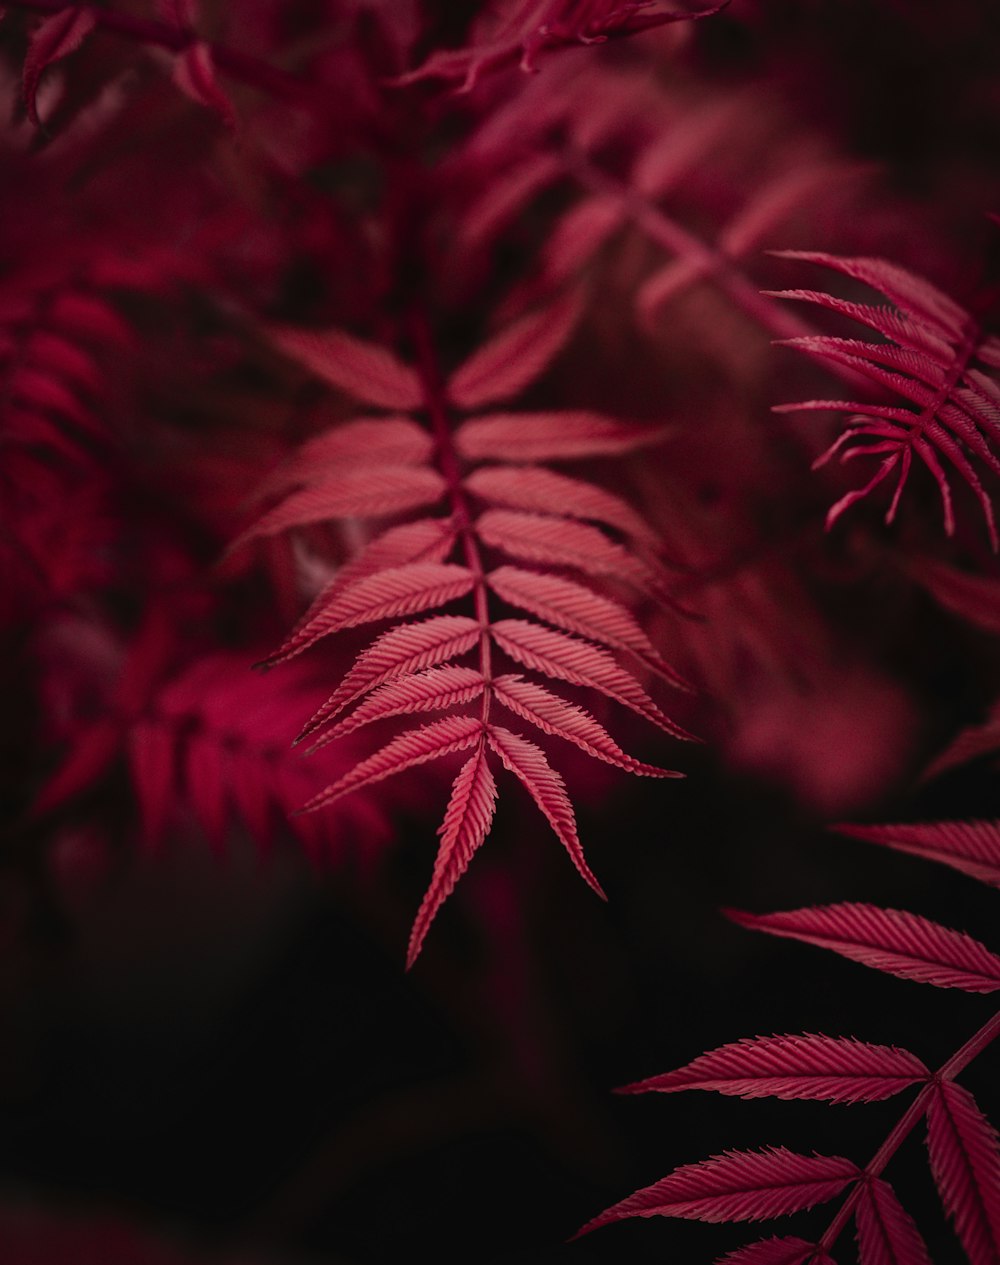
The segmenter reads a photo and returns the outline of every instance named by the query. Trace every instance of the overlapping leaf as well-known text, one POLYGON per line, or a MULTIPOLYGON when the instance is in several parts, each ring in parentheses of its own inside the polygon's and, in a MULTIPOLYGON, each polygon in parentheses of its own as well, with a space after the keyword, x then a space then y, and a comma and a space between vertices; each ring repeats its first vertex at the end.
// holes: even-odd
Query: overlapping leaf
POLYGON ((996 1131, 984 1116, 970 1093, 954 1082, 944 1081, 937 1085, 927 1111, 928 1147, 931 1169, 945 1208, 953 1220, 956 1230, 972 1265, 994 1265, 1000 1258, 1000 1148, 996 1131))
POLYGON ((857 1231, 860 1265, 932 1265, 926 1246, 914 1222, 899 1201, 892 1187, 880 1178, 864 1182, 855 1215, 857 1231))
POLYGON ((840 832, 849 836, 943 863, 993 886, 1000 886, 1000 823, 985 821, 944 821, 940 822, 891 825, 843 825, 836 827, 840 832))

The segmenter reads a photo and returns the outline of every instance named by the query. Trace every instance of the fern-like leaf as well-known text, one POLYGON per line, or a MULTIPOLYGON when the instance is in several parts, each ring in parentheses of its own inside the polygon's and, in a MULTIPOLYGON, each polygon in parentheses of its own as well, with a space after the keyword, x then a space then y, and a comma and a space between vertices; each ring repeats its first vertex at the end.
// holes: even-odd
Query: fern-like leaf
POLYGON ((845 957, 902 978, 979 993, 988 993, 1000 989, 1000 959, 974 938, 911 913, 863 904, 846 903, 764 915, 757 915, 733 910, 725 911, 732 920, 745 927, 827 948, 845 957))
POLYGON ((996 367, 1000 342, 986 336, 970 313, 923 279, 882 259, 842 258, 817 252, 781 251, 779 257, 826 266, 880 291, 894 308, 852 304, 809 290, 767 292, 774 297, 812 302, 866 324, 889 343, 808 335, 788 340, 784 344, 868 378, 876 387, 902 397, 905 403, 897 407, 878 402, 815 400, 779 407, 778 411, 835 409, 850 414, 846 430, 816 462, 819 466, 838 454, 841 461, 867 456, 880 457, 876 472, 864 486, 846 494, 828 511, 827 526, 831 527, 844 512, 889 477, 895 476, 895 487, 886 515, 887 524, 894 519, 915 456, 924 463, 938 486, 942 498, 945 533, 952 535, 955 527, 949 476, 941 459, 946 459, 961 475, 980 504, 994 550, 1000 548, 991 499, 981 483, 971 457, 1000 474, 1000 384, 986 370, 996 367))
POLYGON ((682 1166, 664 1178, 617 1203, 584 1226, 580 1234, 628 1217, 670 1216, 713 1222, 763 1220, 803 1210, 835 1197, 860 1175, 853 1162, 842 1157, 798 1154, 781 1146, 754 1152, 729 1151, 700 1162, 682 1166))
POLYGON ((441 841, 430 884, 414 921, 407 953, 407 967, 412 966, 421 948, 433 918, 466 869, 474 853, 483 842, 491 826, 497 800, 497 787, 487 762, 485 744, 481 741, 475 752, 457 776, 440 833, 441 841))
POLYGON ((461 456, 470 461, 492 460, 508 462, 540 462, 623 455, 660 443, 670 435, 668 428, 629 423, 590 411, 564 411, 548 413, 491 414, 473 419, 460 426, 455 435, 455 446, 461 456))
POLYGON ((970 1092, 953 1082, 943 1081, 936 1086, 927 1113, 927 1139, 931 1169, 945 1208, 954 1221, 956 1231, 972 1265, 995 1265, 1000 1258, 1000 1149, 996 1132, 984 1116, 970 1092))
POLYGON ((840 825, 835 828, 842 834, 942 863, 989 884, 1000 887, 1000 823, 985 821, 946 821, 942 822, 891 825, 840 825))
POLYGON ((700 1056, 682 1068, 623 1087, 621 1093, 663 1092, 669 1093, 692 1089, 708 1090, 749 1099, 770 1096, 786 1099, 823 1099, 837 1104, 880 1101, 930 1077, 929 1071, 917 1057, 902 1049, 865 1043, 852 1038, 838 1038, 809 1034, 750 1038, 728 1044, 700 1056))
POLYGON ((361 402, 385 408, 408 410, 420 407, 424 400, 419 378, 415 371, 381 346, 363 341, 340 330, 311 331, 290 327, 273 327, 267 332, 274 345, 326 382, 345 391, 361 402))
POLYGON ((926 1246, 914 1222, 899 1201, 892 1187, 884 1180, 876 1179, 864 1182, 855 1214, 860 1265, 932 1265, 926 1246))
POLYGON ((540 685, 517 676, 507 675, 494 679, 494 692, 497 700, 515 714, 535 725, 545 733, 561 737, 577 746, 588 754, 632 773, 655 777, 679 777, 684 775, 640 762, 622 751, 602 726, 585 710, 567 702, 540 685))
POLYGON ((476 699, 484 692, 486 685, 479 670, 449 665, 405 676, 380 687, 371 694, 347 717, 325 732, 311 750, 317 749, 335 739, 375 721, 416 712, 441 710, 476 699))

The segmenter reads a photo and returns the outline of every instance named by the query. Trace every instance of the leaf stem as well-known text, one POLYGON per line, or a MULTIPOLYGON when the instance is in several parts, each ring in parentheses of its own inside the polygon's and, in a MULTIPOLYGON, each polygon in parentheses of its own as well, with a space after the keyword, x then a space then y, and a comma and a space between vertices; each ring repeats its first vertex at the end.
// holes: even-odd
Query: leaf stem
POLYGON ((1000 1035, 1000 1010, 954 1054, 929 1079, 879 1148, 819 1241, 818 1247, 821 1252, 828 1252, 847 1224, 866 1186, 880 1176, 899 1147, 926 1112, 931 1098, 940 1083, 953 1080, 963 1070, 1000 1035))
POLYGON ((433 342, 427 320, 418 314, 411 321, 410 327, 416 351, 418 371, 423 385, 426 406, 435 439, 438 465, 446 483, 454 521, 461 539, 466 562, 473 576, 475 615, 480 627, 479 650, 480 670, 485 683, 481 717, 484 726, 488 723, 492 698, 492 675, 490 619, 486 573, 463 479, 461 463, 452 440, 451 414, 445 385, 434 349, 433 342))

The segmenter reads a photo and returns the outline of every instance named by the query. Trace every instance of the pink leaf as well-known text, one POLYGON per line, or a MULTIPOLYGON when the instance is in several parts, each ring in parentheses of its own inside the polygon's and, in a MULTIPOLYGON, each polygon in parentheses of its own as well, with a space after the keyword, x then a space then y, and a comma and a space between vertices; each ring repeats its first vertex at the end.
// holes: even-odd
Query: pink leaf
POLYGON ((448 383, 448 393, 453 405, 464 410, 472 410, 516 396, 541 374, 567 343, 580 316, 581 308, 579 296, 572 292, 544 308, 513 323, 478 350, 453 373, 448 383))
POLYGON ((833 1198, 860 1174, 853 1162, 842 1157, 805 1156, 780 1147, 754 1152, 729 1151, 700 1162, 682 1166, 658 1182, 639 1191, 610 1208, 582 1228, 580 1234, 628 1217, 670 1216, 713 1222, 762 1220, 806 1209, 833 1198))
POLYGON ((491 724, 487 730, 487 740, 508 770, 516 775, 531 795, 567 851, 578 871, 588 884, 603 899, 607 898, 585 860, 577 833, 574 812, 561 777, 548 763, 542 751, 532 743, 502 727, 491 724))
POLYGON ((984 994, 1000 989, 1000 959, 971 937, 910 913, 863 904, 845 903, 763 915, 756 915, 734 910, 725 911, 732 920, 745 927, 827 948, 845 957, 902 978, 984 994))
POLYGON ((953 1082, 938 1083, 929 1105, 927 1115, 928 1132, 927 1137, 931 1170, 941 1198, 972 1265, 995 1265, 1000 1258, 1000 1152, 997 1134, 968 1091, 953 1082))
POLYGON ((929 1077, 929 1071, 917 1057, 899 1048, 864 1043, 852 1038, 838 1038, 807 1034, 750 1038, 728 1044, 700 1056, 678 1070, 625 1086, 619 1093, 676 1092, 692 1089, 708 1090, 749 1099, 770 1096, 786 1099, 821 1099, 836 1103, 870 1102, 885 1099, 929 1077))
POLYGON ((459 773, 455 781, 440 833, 441 839, 430 885, 424 897, 412 928, 407 955, 407 968, 411 967, 419 953, 428 930, 442 903, 450 895, 474 854, 487 836, 494 816, 497 794, 495 781, 487 763, 485 744, 481 742, 476 751, 459 773))
POLYGON ((423 405, 423 390, 418 375, 383 347, 360 340, 337 328, 320 331, 278 326, 266 331, 272 343, 280 350, 317 376, 361 401, 381 407, 408 410, 419 408, 423 405))
POLYGON ((1000 634, 1000 581, 994 576, 969 574, 943 563, 924 558, 910 564, 907 569, 914 579, 924 586, 936 602, 950 612, 991 634, 1000 634))
POLYGON ((387 631, 359 656, 334 693, 313 716, 301 732, 297 741, 301 741, 358 697, 393 679, 445 662, 468 650, 479 640, 482 631, 477 621, 467 617, 446 615, 432 618, 417 624, 407 624, 387 631))
POLYGON ((651 668, 671 681, 679 681, 677 674, 662 659, 630 613, 618 603, 594 593, 580 585, 557 576, 539 574, 508 566, 501 566, 487 576, 491 588, 501 599, 528 611, 550 623, 613 647, 631 651, 651 668))
POLYGON ((299 623, 279 649, 264 662, 267 667, 290 659, 312 645, 316 639, 316 620, 329 605, 347 587, 380 571, 414 562, 442 562, 452 550, 455 539, 455 528, 452 519, 423 519, 389 528, 374 539, 338 571, 334 578, 317 597, 299 623))
POLYGON ((771 1237, 735 1250, 717 1261, 717 1265, 834 1265, 832 1258, 820 1250, 819 1246, 794 1237, 771 1237))
POLYGON ((604 650, 565 634, 523 620, 511 619, 498 621, 491 626, 491 633, 498 646, 508 655, 522 665, 558 680, 593 689, 631 709, 674 737, 698 741, 670 719, 659 709, 639 683, 604 650))
POLYGON ((456 447, 462 456, 471 461, 492 460, 520 462, 541 462, 621 455, 663 442, 670 432, 668 428, 629 423, 596 413, 581 411, 502 414, 489 415, 465 422, 455 433, 456 447))
POLYGON ((932 1265, 926 1246, 912 1219, 903 1208, 890 1185, 884 1181, 875 1179, 863 1182, 861 1197, 855 1212, 857 1228, 860 1265, 932 1265))
POLYGON ((418 465, 427 463, 433 454, 433 441, 429 432, 409 418, 388 416, 379 418, 359 418, 344 423, 309 440, 260 485, 258 494, 261 498, 287 491, 296 486, 315 484, 323 478, 338 474, 347 469, 359 469, 367 467, 418 465))
POLYGON ((428 563, 413 563, 403 566, 384 569, 341 588, 300 633, 304 643, 309 644, 328 634, 363 623, 411 614, 442 605, 470 592, 474 584, 474 576, 468 568, 452 564, 428 563))
POLYGON ((440 474, 430 468, 403 466, 385 466, 346 471, 289 496, 240 535, 229 547, 230 552, 259 537, 276 535, 288 529, 346 517, 381 517, 422 507, 438 501, 446 491, 446 483, 440 474))
POLYGON ((477 469, 464 480, 465 487, 479 497, 491 503, 516 509, 548 513, 602 522, 638 540, 653 544, 658 540, 657 534, 623 499, 602 488, 543 468, 532 466, 496 466, 477 469))
POLYGON ((684 775, 640 762, 622 751, 600 724, 586 711, 560 698, 536 683, 527 681, 518 676, 505 675, 494 679, 493 688, 496 699, 515 714, 535 725, 545 733, 561 737, 592 756, 635 774, 657 777, 679 777, 684 775))
POLYGON ((516 559, 554 567, 572 568, 597 577, 613 576, 626 581, 643 590, 656 589, 655 579, 650 571, 622 546, 612 541, 598 528, 569 519, 511 510, 494 509, 484 511, 476 521, 476 533, 484 543, 516 559))
POLYGON ((971 876, 996 886, 1000 886, 1000 823, 984 821, 945 821, 945 822, 863 826, 848 824, 835 827, 842 834, 943 863, 971 876))
POLYGON ((300 811, 311 812, 326 806, 339 798, 420 764, 469 747, 483 734, 483 724, 477 717, 453 716, 431 722, 423 727, 400 734, 377 752, 355 765, 349 772, 308 801, 300 811))
POLYGON ((325 733, 313 749, 323 746, 332 740, 371 722, 413 712, 444 709, 457 704, 468 702, 482 694, 487 685, 479 669, 451 666, 430 669, 413 675, 398 678, 378 688, 349 716, 325 733))
POLYGON ((208 44, 202 41, 195 41, 179 52, 174 64, 173 77, 175 83, 190 99, 214 112, 229 131, 236 132, 238 125, 235 109, 227 95, 218 84, 212 50, 208 44))
POLYGON ((32 34, 24 63, 23 74, 23 94, 29 119, 37 126, 40 122, 37 112, 36 98, 40 77, 47 67, 75 51, 96 26, 97 18, 92 8, 86 5, 63 8, 42 21, 32 34))

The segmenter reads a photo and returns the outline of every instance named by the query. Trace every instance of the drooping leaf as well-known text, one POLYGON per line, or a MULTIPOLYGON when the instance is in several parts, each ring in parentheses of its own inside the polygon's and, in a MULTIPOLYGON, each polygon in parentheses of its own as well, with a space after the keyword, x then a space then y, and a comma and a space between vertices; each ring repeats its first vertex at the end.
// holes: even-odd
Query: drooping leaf
POLYGON ((993 576, 977 575, 958 570, 942 562, 926 558, 908 562, 907 572, 925 587, 935 601, 947 610, 990 634, 1000 634, 1000 580, 993 576))
POLYGON ((544 413, 491 414, 466 421, 455 432, 455 445, 461 455, 471 461, 491 460, 528 463, 622 455, 661 443, 670 433, 668 428, 623 422, 597 413, 581 411, 563 411, 544 413))
POLYGON ((327 805, 341 797, 422 763, 468 748, 482 735, 483 723, 477 718, 465 716, 451 716, 400 734, 371 756, 361 761, 342 777, 308 801, 300 811, 311 812, 327 805))
POLYGON ((74 52, 97 25, 97 16, 90 5, 70 5, 45 18, 32 33, 23 68, 23 93, 28 116, 32 123, 39 125, 36 101, 39 81, 44 70, 54 62, 74 52))
POLYGON ((853 1162, 842 1157, 798 1154, 781 1146, 754 1152, 728 1151, 704 1161, 681 1166, 666 1177, 606 1210, 581 1229, 580 1234, 628 1217, 671 1216, 710 1222, 763 1220, 806 1209, 833 1198, 860 1175, 853 1162))
POLYGON ((646 543, 656 543, 657 536, 647 523, 621 498, 612 493, 588 483, 536 466, 496 466, 477 469, 463 481, 467 489, 488 502, 515 509, 547 513, 601 522, 646 543))
POLYGON ((428 467, 381 466, 347 471, 320 481, 299 492, 293 493, 242 533, 230 547, 229 552, 235 551, 254 539, 278 534, 289 529, 346 517, 376 518, 423 507, 440 500, 446 489, 446 481, 438 472, 428 467))
POLYGON ((447 389, 450 400, 460 410, 473 410, 515 397, 539 376, 567 343, 580 316, 581 306, 579 295, 571 292, 548 306, 517 321, 482 346, 450 376, 447 389))
POLYGON ((279 350, 325 381, 365 403, 392 409, 413 410, 423 404, 423 390, 417 373, 383 347, 361 340, 339 329, 313 330, 276 326, 267 331, 269 339, 279 350))
POLYGON ((509 566, 502 566, 489 573, 488 583, 500 598, 568 631, 635 654, 648 666, 674 684, 681 683, 681 678, 659 655, 632 615, 623 606, 576 583, 558 576, 541 574, 509 566))
POLYGON ((350 715, 327 731, 316 744, 317 748, 362 726, 378 720, 419 711, 442 710, 454 705, 470 701, 481 695, 486 687, 486 683, 479 669, 457 666, 444 666, 398 678, 380 687, 365 699, 350 715))
POLYGON ((472 572, 468 568, 454 564, 420 562, 380 570, 339 589, 301 633, 310 643, 325 635, 363 623, 416 613, 445 604, 470 592, 475 582, 472 572))
POLYGON ((558 680, 594 689, 634 711, 673 736, 687 740, 700 741, 680 727, 662 712, 630 673, 626 672, 608 652, 587 642, 524 620, 506 619, 491 624, 491 635, 501 649, 520 664, 558 680))
POLYGON ((931 1170, 946 1211, 952 1219, 971 1265, 995 1265, 1000 1259, 1000 1148, 996 1131, 982 1113, 973 1096, 964 1088, 950 1081, 943 1081, 936 1086, 927 1111, 927 1139, 931 1170))
POLYGON ((316 629, 322 627, 321 614, 346 588, 385 569, 421 562, 442 563, 452 549, 455 541, 455 527, 452 519, 423 519, 389 528, 374 539, 336 573, 334 578, 317 597, 299 623, 279 649, 263 663, 272 665, 288 660, 311 646, 320 634, 316 629))
POLYGON ((821 1099, 836 1103, 870 1102, 885 1099, 912 1085, 926 1080, 931 1074, 919 1058, 900 1048, 864 1043, 853 1038, 836 1038, 813 1034, 748 1038, 720 1047, 698 1057, 680 1069, 625 1086, 617 1092, 636 1093, 653 1091, 668 1093, 691 1089, 708 1090, 745 1098, 772 1096, 785 1099, 821 1099))
POLYGON ((406 416, 354 418, 307 441, 267 479, 260 486, 259 493, 262 498, 287 491, 297 486, 306 486, 339 474, 345 470, 369 467, 419 465, 428 463, 433 453, 433 441, 429 432, 406 416))
POLYGON ((387 631, 359 656, 330 698, 310 719, 302 730, 297 741, 301 741, 339 713, 343 708, 360 696, 391 680, 443 663, 470 649, 479 639, 481 630, 476 620, 463 616, 437 616, 416 624, 407 624, 387 631))
POLYGON ((497 796, 496 784, 487 762, 485 743, 481 742, 475 752, 459 773, 455 781, 440 833, 441 839, 431 881, 413 925, 407 952, 407 968, 412 965, 419 953, 431 923, 441 905, 451 892, 488 833, 494 816, 497 796))
POLYGON ((842 834, 943 863, 984 882, 1000 887, 1000 823, 985 821, 942 821, 944 822, 865 826, 849 824, 838 825, 836 829, 842 834))
POLYGON ((494 679, 493 691, 497 700, 517 715, 540 728, 543 732, 560 737, 574 744, 591 756, 636 774, 657 777, 679 777, 684 775, 643 763, 627 755, 596 720, 583 709, 565 701, 538 684, 513 675, 504 675, 494 679))
POLYGON ((561 777, 548 763, 542 751, 534 744, 501 726, 490 725, 487 730, 487 740, 506 768, 520 780, 548 821, 569 855, 575 867, 588 884, 603 899, 607 898, 585 860, 577 832, 574 812, 561 777))
POLYGON ((860 1265, 932 1265, 926 1246, 914 1222, 900 1203, 892 1187, 882 1179, 864 1181, 860 1198, 855 1211, 857 1230, 860 1265))
POLYGON ((985 994, 1000 989, 1000 959, 974 938, 906 911, 883 909, 867 904, 844 903, 762 915, 727 909, 727 916, 744 927, 824 947, 860 963, 906 979, 985 994))

